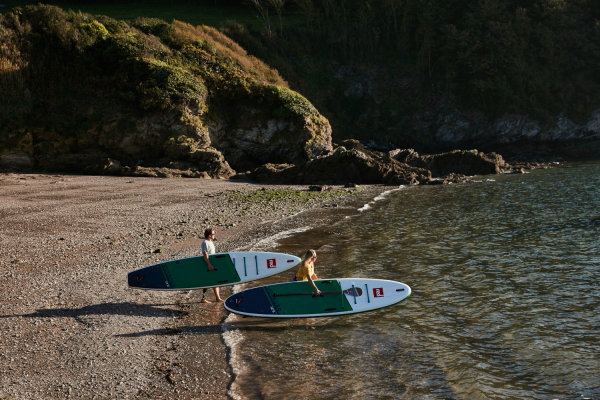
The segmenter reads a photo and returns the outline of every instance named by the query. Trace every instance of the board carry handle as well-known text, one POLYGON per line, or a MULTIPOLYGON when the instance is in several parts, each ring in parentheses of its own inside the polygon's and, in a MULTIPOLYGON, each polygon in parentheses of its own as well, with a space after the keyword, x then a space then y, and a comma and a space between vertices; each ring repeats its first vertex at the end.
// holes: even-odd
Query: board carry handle
POLYGON ((368 301, 368 303, 370 303, 370 299, 368 291, 368 286, 369 285, 365 284, 367 297, 368 301))
POLYGON ((257 256, 255 256, 256 269, 257 275, 259 274, 258 265, 257 256))
POLYGON ((357 304, 356 299, 356 294, 357 290, 356 292, 354 281, 352 284, 352 286, 354 299, 354 303, 357 304))
MULTIPOLYGON (((337 291, 321 291, 322 294, 340 293, 343 295, 345 293, 349 295, 353 295, 355 297, 359 296, 358 297, 362 296, 362 289, 353 287, 348 289, 337 291)), ((314 291, 310 292, 306 292, 288 293, 274 293, 273 295, 274 297, 281 296, 304 295, 307 295, 314 294, 314 291)))
MULTIPOLYGON (((310 295, 312 294, 314 298, 316 296, 314 292, 314 291, 310 292, 306 292, 290 293, 279 293, 281 294, 274 293, 273 296, 275 297, 280 296, 284 296, 303 295, 310 295)), ((322 294, 335 293, 340 293, 343 291, 321 291, 321 296, 319 297, 323 297, 322 294)))
POLYGON ((244 264, 244 268, 245 276, 247 276, 246 264, 246 260, 244 256, 243 258, 244 264))

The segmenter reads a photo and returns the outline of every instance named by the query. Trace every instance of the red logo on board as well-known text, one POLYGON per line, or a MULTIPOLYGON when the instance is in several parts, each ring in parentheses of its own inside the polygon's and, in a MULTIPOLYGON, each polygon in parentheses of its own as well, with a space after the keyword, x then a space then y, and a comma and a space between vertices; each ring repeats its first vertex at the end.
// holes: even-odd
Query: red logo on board
POLYGON ((276 268, 276 259, 267 259, 267 268, 276 268))
POLYGON ((384 297, 384 295, 383 288, 373 288, 373 291, 374 297, 384 297))

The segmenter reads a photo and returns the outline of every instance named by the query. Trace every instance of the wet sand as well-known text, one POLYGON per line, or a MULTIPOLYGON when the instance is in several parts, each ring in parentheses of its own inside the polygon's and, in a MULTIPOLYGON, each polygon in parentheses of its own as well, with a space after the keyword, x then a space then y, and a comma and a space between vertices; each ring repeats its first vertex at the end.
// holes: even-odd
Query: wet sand
MULTIPOLYGON (((360 190, 335 187, 330 192, 269 200, 251 194, 274 190, 305 194, 308 186, 280 186, 228 180, 138 178, 44 174, 1 174, 0 181, 0 277, 4 289, 0 292, 0 399, 231 399, 230 387, 235 377, 228 362, 229 355, 221 334, 221 323, 228 316, 221 303, 215 303, 212 288, 207 293, 208 304, 200 303, 202 292, 161 292, 132 290, 126 286, 127 271, 164 260, 199 255, 204 229, 209 226, 215 227, 217 252, 249 249, 262 240, 278 233, 309 224, 321 224, 356 212, 356 208, 392 186, 363 186, 360 190)), ((231 288, 221 288, 221 296, 224 300, 231 292, 231 288)))

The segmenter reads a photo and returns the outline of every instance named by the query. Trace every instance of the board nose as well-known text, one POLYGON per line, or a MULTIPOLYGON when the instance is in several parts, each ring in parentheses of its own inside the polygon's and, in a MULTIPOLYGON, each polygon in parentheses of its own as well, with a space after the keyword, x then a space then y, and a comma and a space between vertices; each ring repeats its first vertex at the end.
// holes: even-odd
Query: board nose
POLYGON ((139 287, 141 286, 140 283, 143 279, 143 276, 141 280, 138 273, 133 273, 133 272, 128 274, 128 286, 131 287, 139 287))

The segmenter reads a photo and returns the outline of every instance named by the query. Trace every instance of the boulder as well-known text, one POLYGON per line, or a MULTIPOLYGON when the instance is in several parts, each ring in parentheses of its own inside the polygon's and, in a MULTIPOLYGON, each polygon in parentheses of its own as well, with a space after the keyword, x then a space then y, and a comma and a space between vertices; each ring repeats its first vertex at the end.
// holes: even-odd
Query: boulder
POLYGON ((238 104, 230 115, 227 123, 223 122, 207 121, 211 140, 211 146, 222 152, 226 159, 233 169, 240 171, 253 170, 264 164, 298 164, 326 154, 333 150, 331 139, 331 127, 327 119, 320 115, 308 115, 304 117, 290 118, 277 118, 265 107, 260 108, 252 104, 238 104))
POLYGON ((20 171, 30 169, 33 165, 32 160, 30 155, 24 152, 20 151, 7 151, 0 153, 0 168, 5 168, 12 169, 20 171))
POLYGON ((430 170, 433 177, 438 177, 447 176, 451 174, 456 174, 469 176, 487 174, 496 174, 501 173, 509 167, 500 155, 493 153, 485 154, 476 150, 457 150, 445 153, 420 156, 417 152, 412 149, 403 150, 399 149, 388 152, 388 154, 391 159, 416 167, 430 170))
POLYGON ((33 138, 31 131, 21 130, 11 134, 0 138, 0 168, 5 168, 17 170, 26 170, 32 168, 34 165, 33 153, 34 155, 33 138))

